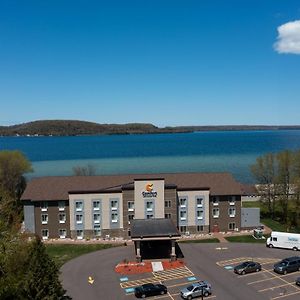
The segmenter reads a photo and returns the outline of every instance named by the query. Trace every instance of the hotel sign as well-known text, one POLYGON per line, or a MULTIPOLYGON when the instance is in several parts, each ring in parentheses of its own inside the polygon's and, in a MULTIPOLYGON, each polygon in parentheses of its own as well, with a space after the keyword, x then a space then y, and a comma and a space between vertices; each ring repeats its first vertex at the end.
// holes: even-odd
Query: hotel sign
POLYGON ((147 185, 146 183, 145 191, 142 192, 142 196, 145 198, 152 198, 157 197, 157 192, 153 190, 153 184, 148 183, 147 185))

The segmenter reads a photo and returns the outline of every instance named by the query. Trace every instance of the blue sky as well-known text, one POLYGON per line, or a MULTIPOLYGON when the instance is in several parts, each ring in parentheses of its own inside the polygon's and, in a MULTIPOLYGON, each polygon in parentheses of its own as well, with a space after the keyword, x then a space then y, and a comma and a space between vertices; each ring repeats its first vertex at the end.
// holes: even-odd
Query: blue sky
POLYGON ((124 1, 16 1, 0 1, 0 125, 7 125, 41 119, 74 119, 108 123, 148 122, 159 126, 176 125, 264 124, 300 124, 300 60, 299 39, 300 2, 289 0, 226 0, 178 1, 174 0, 124 1))

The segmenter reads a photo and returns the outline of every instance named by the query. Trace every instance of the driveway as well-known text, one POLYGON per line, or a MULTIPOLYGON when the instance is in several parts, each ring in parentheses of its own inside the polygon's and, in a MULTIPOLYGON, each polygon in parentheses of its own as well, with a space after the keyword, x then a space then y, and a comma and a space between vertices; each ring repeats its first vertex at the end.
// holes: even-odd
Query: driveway
MULTIPOLYGON (((244 300, 263 299, 294 300, 299 299, 300 291, 294 284, 295 278, 300 276, 300 272, 289 274, 285 277, 277 276, 272 270, 273 263, 285 257, 298 255, 292 251, 288 250, 269 249, 260 244, 240 244, 236 243, 196 244, 180 244, 180 248, 185 256, 187 271, 179 270, 169 274, 157 275, 158 280, 165 279, 164 284, 168 286, 169 294, 164 296, 154 297, 158 299, 166 299, 179 300, 179 290, 189 283, 188 279, 194 278, 207 280, 213 285, 213 295, 209 298, 224 300, 244 300), (255 274, 239 276, 233 273, 232 266, 244 260, 253 259, 263 263, 263 271, 255 274)), ((99 251, 84 255, 68 262, 61 268, 63 285, 69 295, 75 300, 92 300, 96 299, 127 300, 136 299, 131 292, 126 293, 126 287, 135 285, 135 282, 156 281, 152 273, 128 276, 128 281, 124 284, 119 280, 123 277, 114 272, 114 266, 124 259, 134 260, 134 250, 133 246, 113 248, 99 251), (92 281, 88 282, 90 276, 92 281)))

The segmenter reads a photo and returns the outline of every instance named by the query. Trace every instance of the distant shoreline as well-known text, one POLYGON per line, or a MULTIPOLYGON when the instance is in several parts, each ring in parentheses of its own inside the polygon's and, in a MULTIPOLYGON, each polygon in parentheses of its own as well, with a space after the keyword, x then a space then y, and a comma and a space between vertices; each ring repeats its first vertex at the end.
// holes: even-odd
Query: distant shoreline
POLYGON ((152 134, 175 133, 188 133, 210 131, 246 131, 279 130, 300 130, 300 125, 226 125, 204 126, 190 126, 158 127, 152 124, 142 123, 116 124, 100 124, 91 122, 72 120, 42 120, 8 126, 0 126, 0 136, 4 137, 21 136, 87 136, 110 135, 139 134, 152 134))

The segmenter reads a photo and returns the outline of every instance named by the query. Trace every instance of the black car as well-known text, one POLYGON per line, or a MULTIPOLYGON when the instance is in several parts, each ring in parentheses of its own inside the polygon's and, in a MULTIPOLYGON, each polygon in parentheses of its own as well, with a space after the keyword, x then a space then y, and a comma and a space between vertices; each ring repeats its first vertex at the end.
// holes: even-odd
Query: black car
POLYGON ((284 274, 284 275, 291 272, 300 271, 300 257, 296 256, 295 257, 291 257, 284 259, 278 263, 277 262, 274 266, 274 271, 277 273, 284 274))
POLYGON ((300 278, 299 276, 296 280, 296 285, 300 286, 300 278))
POLYGON ((234 272, 238 274, 243 275, 247 273, 249 273, 261 271, 261 265, 259 263, 251 261, 247 261, 240 264, 235 267, 234 268, 234 272))
POLYGON ((167 288, 165 285, 159 284, 154 284, 148 283, 150 284, 145 284, 139 287, 135 288, 135 296, 138 298, 144 298, 149 296, 162 295, 167 293, 167 288))

